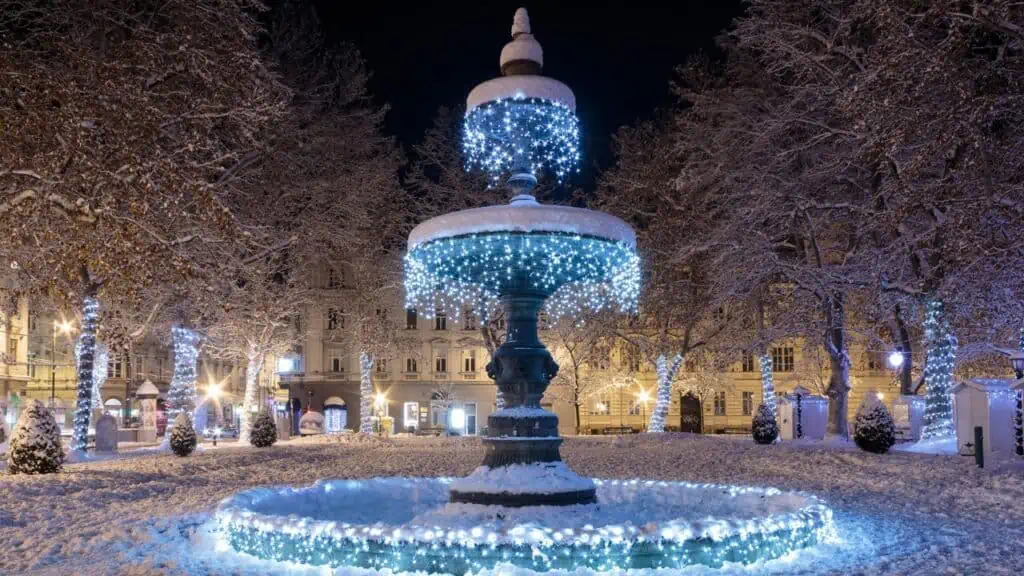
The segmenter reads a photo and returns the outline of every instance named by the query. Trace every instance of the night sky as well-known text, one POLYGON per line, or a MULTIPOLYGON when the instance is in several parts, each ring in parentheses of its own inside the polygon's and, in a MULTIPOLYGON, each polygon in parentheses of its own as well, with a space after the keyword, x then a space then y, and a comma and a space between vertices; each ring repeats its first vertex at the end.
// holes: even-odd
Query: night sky
POLYGON ((574 90, 583 130, 583 174, 573 178, 572 186, 592 187, 595 167, 604 168, 611 160, 610 137, 619 126, 650 117, 655 108, 671 104, 669 85, 675 66, 685 61, 688 55, 703 51, 714 54, 714 38, 743 10, 740 0, 700 0, 668 2, 572 2, 549 0, 545 2, 504 1, 395 3, 384 1, 340 2, 336 0, 315 1, 329 41, 351 40, 359 47, 373 72, 371 87, 376 98, 391 105, 386 127, 405 147, 419 142, 440 106, 458 106, 476 84, 499 75, 498 59, 502 46, 509 41, 514 10, 522 5, 528 9, 534 35, 544 48, 544 74, 566 83, 574 90))

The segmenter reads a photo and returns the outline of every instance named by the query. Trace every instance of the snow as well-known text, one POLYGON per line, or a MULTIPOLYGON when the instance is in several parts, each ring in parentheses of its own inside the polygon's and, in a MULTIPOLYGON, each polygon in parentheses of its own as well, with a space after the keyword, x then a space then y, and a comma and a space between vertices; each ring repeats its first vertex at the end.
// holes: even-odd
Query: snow
POLYGON ((560 103, 573 112, 577 108, 574 94, 570 88, 562 82, 548 77, 537 75, 516 75, 499 77, 483 82, 472 89, 467 98, 467 113, 477 107, 493 101, 515 98, 540 98, 560 103))
POLYGON ((438 239, 467 235, 500 232, 547 232, 575 234, 600 238, 623 243, 634 249, 636 245, 635 233, 627 223, 612 215, 574 207, 538 204, 531 196, 527 201, 518 196, 511 204, 470 209, 439 216, 422 223, 414 228, 409 237, 409 246, 411 250, 418 245, 438 239))
POLYGON ((591 479, 582 477, 572 470, 563 462, 547 462, 549 463, 517 464, 494 468, 479 466, 468 476, 453 480, 451 487, 453 491, 466 493, 511 494, 550 494, 593 490, 595 486, 591 479))
POLYGON ((517 419, 534 418, 546 418, 555 417, 554 413, 548 410, 542 408, 538 408, 523 406, 504 408, 493 413, 492 416, 517 419))
POLYGON ((900 452, 922 454, 941 455, 958 455, 957 441, 956 437, 945 437, 943 438, 935 438, 912 443, 897 444, 892 447, 891 450, 900 452))
MULTIPOLYGON (((180 458, 164 453, 138 450, 105 460, 64 466, 64 473, 36 476, 0 474, 0 573, 52 575, 151 574, 177 575, 208 574, 371 575, 370 570, 305 568, 293 564, 266 562, 225 550, 212 521, 218 502, 245 489, 282 485, 307 486, 320 479, 389 476, 463 476, 483 458, 484 447, 478 438, 393 438, 358 443, 336 435, 281 442, 263 451, 234 444, 180 458)), ((759 446, 746 437, 712 437, 670 433, 609 438, 566 438, 561 449, 566 462, 585 477, 633 478, 774 487, 805 492, 822 498, 833 509, 838 541, 763 564, 743 568, 636 571, 637 576, 800 574, 1012 574, 1024 572, 1024 558, 1017 543, 1024 541, 1024 467, 976 469, 972 458, 892 452, 883 456, 861 452, 849 443, 838 445, 806 441, 759 446)), ((478 572, 481 576, 527 576, 528 570, 503 566, 478 572)), ((579 569, 573 576, 593 574, 579 569)))

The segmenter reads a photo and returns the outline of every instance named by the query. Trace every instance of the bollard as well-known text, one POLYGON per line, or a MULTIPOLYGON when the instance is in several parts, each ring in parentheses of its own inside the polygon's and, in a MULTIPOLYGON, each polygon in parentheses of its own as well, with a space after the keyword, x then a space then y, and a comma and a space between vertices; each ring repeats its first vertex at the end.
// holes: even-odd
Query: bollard
POLYGON ((977 466, 980 468, 984 468, 984 445, 983 428, 977 425, 974 429, 975 453, 975 458, 977 466))

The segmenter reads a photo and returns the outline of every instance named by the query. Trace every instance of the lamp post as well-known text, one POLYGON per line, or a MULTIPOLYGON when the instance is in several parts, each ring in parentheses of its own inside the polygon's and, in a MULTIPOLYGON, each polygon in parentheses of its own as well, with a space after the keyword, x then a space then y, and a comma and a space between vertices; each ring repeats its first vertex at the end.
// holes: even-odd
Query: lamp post
POLYGON ((374 397, 374 406, 377 417, 378 435, 384 435, 384 424, 383 419, 384 415, 384 411, 387 401, 386 395, 383 393, 377 393, 374 397))
MULTIPOLYGON (((1019 456, 1024 456, 1024 402, 1022 402, 1024 394, 1024 390, 1017 390, 1016 395, 1015 428, 1016 448, 1016 454, 1019 456)), ((1010 354, 1010 361, 1019 385, 1024 379, 1024 351, 1018 351, 1010 354)))
POLYGON ((73 326, 65 320, 60 321, 54 320, 53 325, 51 348, 51 393, 50 404, 51 408, 55 407, 55 375, 56 367, 55 354, 57 333, 59 329, 63 335, 69 335, 73 326))
POLYGON ((646 404, 649 400, 649 392, 645 389, 643 389, 638 393, 637 398, 641 405, 642 419, 642 430, 646 430, 647 426, 646 417, 646 404))
POLYGON ((215 427, 213 433, 213 446, 217 446, 218 437, 221 431, 219 424, 220 418, 219 410, 220 411, 219 399, 222 395, 221 383, 211 381, 207 386, 206 394, 207 398, 207 402, 212 401, 216 403, 215 407, 215 427))

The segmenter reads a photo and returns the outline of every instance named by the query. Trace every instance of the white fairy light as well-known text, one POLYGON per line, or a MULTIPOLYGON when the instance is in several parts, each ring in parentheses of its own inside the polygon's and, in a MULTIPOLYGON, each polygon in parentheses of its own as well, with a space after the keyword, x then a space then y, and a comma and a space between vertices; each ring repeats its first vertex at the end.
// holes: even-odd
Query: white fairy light
POLYGON ((924 327, 927 352, 925 371, 925 382, 926 386, 924 424, 922 432, 922 440, 952 437, 955 433, 952 417, 952 403, 953 371, 955 366, 956 340, 949 327, 942 302, 933 298, 927 303, 923 327, 924 327))
POLYGON ((190 412, 196 408, 196 375, 199 337, 194 331, 176 325, 172 330, 172 334, 174 361, 174 368, 168 392, 167 402, 168 422, 173 422, 177 415, 183 412, 190 412))
POLYGON ((77 347, 79 352, 78 367, 77 401, 73 424, 73 433, 71 449, 78 452, 83 452, 87 449, 88 431, 92 406, 93 383, 94 375, 92 367, 96 349, 96 331, 98 323, 99 304, 95 298, 87 297, 83 302, 81 331, 77 347))

